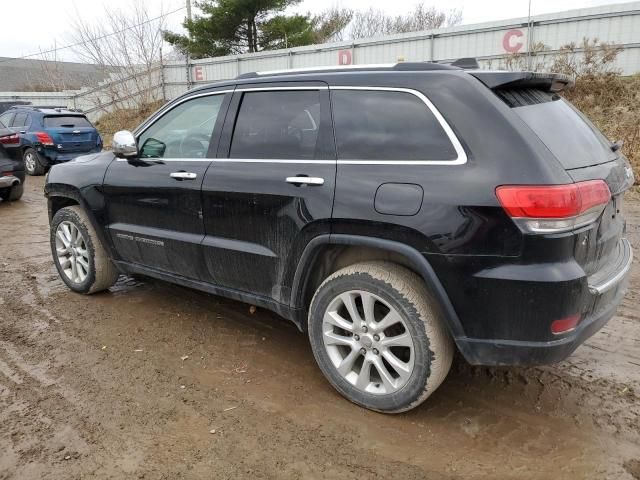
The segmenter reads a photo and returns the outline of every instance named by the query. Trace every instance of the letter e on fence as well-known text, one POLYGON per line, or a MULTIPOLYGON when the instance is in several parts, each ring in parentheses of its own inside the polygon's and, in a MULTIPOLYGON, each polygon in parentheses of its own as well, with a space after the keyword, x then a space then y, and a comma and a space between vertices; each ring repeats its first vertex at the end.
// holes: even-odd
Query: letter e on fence
POLYGON ((524 44, 522 40, 516 40, 523 37, 524 33, 518 29, 514 29, 506 32, 503 38, 502 43, 504 50, 509 53, 516 53, 522 48, 524 44))
POLYGON ((201 66, 196 66, 197 67, 194 67, 195 76, 194 74, 195 80, 196 81, 205 81, 203 69, 201 66))
POLYGON ((339 50, 338 55, 338 65, 351 65, 352 63, 352 54, 351 50, 339 50))

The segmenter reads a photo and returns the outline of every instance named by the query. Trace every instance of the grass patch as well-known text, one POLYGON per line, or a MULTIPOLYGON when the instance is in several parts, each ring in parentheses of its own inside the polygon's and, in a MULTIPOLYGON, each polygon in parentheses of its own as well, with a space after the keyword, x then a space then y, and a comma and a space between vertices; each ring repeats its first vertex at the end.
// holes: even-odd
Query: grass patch
POLYGON ((122 109, 113 111, 102 116, 95 124, 96 127, 103 138, 105 149, 111 149, 111 145, 113 136, 117 131, 124 130, 128 130, 132 131, 137 127, 153 113, 159 109, 165 102, 161 101, 157 101, 144 105, 140 108, 130 109, 122 109))
POLYGON ((635 173, 636 183, 640 183, 640 75, 625 77, 618 75, 611 74, 591 77, 579 78, 574 88, 565 92, 564 96, 578 108, 612 141, 622 140, 624 144, 622 150, 632 164, 635 173))

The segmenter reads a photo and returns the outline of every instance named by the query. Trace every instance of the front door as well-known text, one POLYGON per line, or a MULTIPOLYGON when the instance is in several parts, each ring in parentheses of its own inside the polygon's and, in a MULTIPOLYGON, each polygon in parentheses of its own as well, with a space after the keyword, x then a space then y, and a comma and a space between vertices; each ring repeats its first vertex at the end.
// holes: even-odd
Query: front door
POLYGON ((285 304, 289 303, 290 285, 288 280, 307 242, 315 236, 329 232, 336 170, 335 149, 332 135, 327 85, 322 84, 292 83, 243 85, 236 87, 222 135, 218 155, 207 172, 203 185, 203 208, 205 224, 204 253, 210 280, 221 286, 251 293, 285 304))
POLYGON ((222 122, 231 94, 223 92, 209 92, 180 101, 169 107, 147 126, 137 133, 139 156, 134 159, 113 161, 107 170, 104 182, 108 230, 118 256, 123 261, 192 279, 203 278, 201 245, 204 235, 201 198, 201 186, 212 155, 216 149, 222 122))

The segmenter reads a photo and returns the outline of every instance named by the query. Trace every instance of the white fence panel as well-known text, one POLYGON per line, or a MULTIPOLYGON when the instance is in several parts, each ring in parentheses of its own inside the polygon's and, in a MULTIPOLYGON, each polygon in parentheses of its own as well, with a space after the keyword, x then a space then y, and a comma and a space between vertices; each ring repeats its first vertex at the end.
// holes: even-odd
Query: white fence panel
POLYGON ((93 120, 111 109, 139 105, 141 100, 171 99, 185 92, 192 86, 235 77, 248 72, 327 66, 376 63, 394 63, 400 61, 449 61, 465 57, 476 57, 482 66, 497 68, 513 53, 525 53, 530 33, 532 42, 543 42, 550 50, 541 54, 546 59, 562 46, 571 42, 579 43, 586 38, 619 44, 623 49, 618 58, 616 66, 626 74, 640 72, 640 1, 621 4, 541 15, 532 18, 532 29, 527 28, 527 18, 522 18, 362 40, 293 48, 284 50, 198 60, 189 65, 173 62, 160 66, 144 79, 135 74, 124 80, 104 82, 96 88, 60 93, 0 92, 0 101, 23 100, 42 105, 63 105, 86 110, 93 120))

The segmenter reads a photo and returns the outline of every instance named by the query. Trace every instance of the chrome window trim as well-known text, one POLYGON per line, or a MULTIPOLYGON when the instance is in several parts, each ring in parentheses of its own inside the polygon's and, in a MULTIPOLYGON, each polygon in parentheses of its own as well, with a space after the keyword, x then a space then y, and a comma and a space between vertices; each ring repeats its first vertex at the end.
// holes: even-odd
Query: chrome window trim
POLYGON ((408 93, 414 95, 424 103, 435 117, 443 129, 452 144, 457 155, 456 159, 450 160, 401 160, 338 160, 338 164, 343 165, 359 164, 368 165, 461 165, 466 164, 468 159, 465 151, 461 143, 451 128, 437 108, 433 104, 423 93, 413 89, 396 87, 351 86, 329 86, 330 90, 374 91, 382 91, 408 93))
POLYGON ((216 95, 223 95, 228 93, 239 92, 272 91, 301 90, 328 90, 328 85, 320 85, 316 86, 301 86, 279 87, 249 87, 245 88, 241 87, 201 93, 188 96, 175 103, 170 105, 168 109, 166 105, 152 115, 142 127, 141 130, 135 130, 134 135, 137 142, 141 135, 157 121, 169 112, 178 106, 188 101, 198 98, 216 95))
MULTIPOLYGON (((145 159, 148 161, 165 162, 208 162, 233 163, 264 163, 297 164, 326 164, 351 165, 462 165, 467 163, 468 158, 461 143, 440 112, 423 93, 413 89, 396 87, 354 86, 336 86, 318 85, 316 86, 289 86, 267 87, 240 87, 208 92, 187 96, 174 104, 169 108, 157 112, 148 121, 141 130, 134 133, 137 141, 142 134, 164 115, 181 104, 196 98, 238 92, 317 90, 330 90, 382 91, 408 93, 413 95, 422 101, 436 118, 451 142, 457 155, 457 159, 449 160, 343 160, 263 159, 215 158, 192 159, 182 158, 145 159)), ((121 162, 127 159, 116 159, 121 162)))
MULTIPOLYGON (((223 158, 144 158, 140 158, 139 161, 144 161, 160 163, 171 162, 209 162, 232 163, 268 163, 303 164, 336 164, 336 160, 321 160, 289 159, 245 159, 223 158)), ((116 158, 116 161, 127 161, 127 159, 116 158)))

